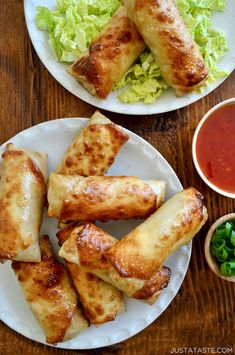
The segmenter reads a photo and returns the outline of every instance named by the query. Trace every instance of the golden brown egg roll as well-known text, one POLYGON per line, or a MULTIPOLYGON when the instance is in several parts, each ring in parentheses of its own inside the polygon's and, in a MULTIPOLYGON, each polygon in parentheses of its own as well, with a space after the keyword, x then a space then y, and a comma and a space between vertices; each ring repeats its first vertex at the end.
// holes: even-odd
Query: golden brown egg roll
POLYGON ((128 136, 121 127, 115 124, 97 110, 92 116, 87 125, 87 126, 78 132, 73 141, 66 151, 65 155, 57 169, 57 172, 67 175, 75 174, 83 176, 98 175, 104 175, 113 162, 115 158, 122 146, 129 138, 128 136))
POLYGON ((194 90, 203 84, 208 75, 208 71, 206 67, 202 56, 197 45, 192 38, 188 29, 181 16, 174 0, 121 0, 130 19, 136 24, 137 29, 152 52, 158 64, 165 79, 176 91, 176 95, 180 95, 194 90))
MULTIPOLYGON (((116 125, 98 111, 96 111, 92 116, 87 126, 77 133, 72 143, 68 148, 62 161, 56 171, 63 174, 75 174, 84 176, 95 175, 102 175, 107 171, 121 147, 129 138, 120 127, 116 125)), ((67 262, 66 263, 75 287, 79 294, 79 298, 83 308, 83 312, 92 324, 101 324, 115 319, 117 314, 124 310, 123 294, 114 287, 94 275, 86 271, 80 266, 67 262)), ((71 224, 58 232, 57 235, 61 245, 67 239, 75 225, 71 224)))
POLYGON ((104 254, 113 266, 120 276, 127 277, 130 275, 143 279, 151 277, 154 273, 176 249, 189 242, 200 230, 207 220, 207 211, 202 202, 203 197, 198 191, 191 187, 175 195, 160 207, 159 210, 152 215, 143 223, 138 226, 128 234, 118 243, 117 243, 104 254))
POLYGON ((70 236, 62 246, 59 251, 59 255, 70 263, 81 266, 88 272, 93 274, 114 286, 130 297, 142 300, 152 304, 162 289, 168 285, 170 278, 170 269, 164 266, 158 269, 150 280, 144 280, 133 277, 121 277, 118 273, 104 257, 104 253, 117 243, 118 241, 98 227, 91 223, 87 223, 82 226, 75 227, 70 236))
POLYGON ((10 259, 22 261, 40 261, 40 249, 38 243, 39 232, 41 224, 46 191, 47 165, 47 156, 46 154, 19 148, 15 148, 13 144, 8 144, 3 154, 2 153, 0 188, 0 259, 10 259))
POLYGON ((48 197, 49 208, 48 209, 48 215, 64 221, 89 220, 100 220, 104 221, 111 220, 137 218, 143 218, 152 214, 163 202, 165 193, 165 182, 156 180, 152 180, 144 181, 136 177, 132 177, 120 176, 116 177, 110 176, 95 176, 85 177, 70 175, 66 175, 51 173, 49 180, 48 197))
POLYGON ((39 323, 46 337, 46 341, 51 344, 55 344, 72 338, 88 327, 88 322, 77 307, 78 301, 77 294, 71 283, 65 271, 64 266, 55 259, 48 236, 41 236, 39 241, 42 257, 41 262, 37 263, 22 262, 14 261, 12 267, 16 274, 26 300, 32 312, 39 323))
MULTIPOLYGON (((82 267, 72 263, 66 262, 71 277, 74 285, 79 295, 79 299, 83 307, 83 312, 92 324, 100 324, 114 320, 118 314, 125 310, 123 299, 123 294, 114 287, 92 274, 83 269, 82 267)), ((75 227, 75 224, 71 224, 58 232, 57 235, 61 246, 69 237, 72 231, 75 227)))
POLYGON ((92 94, 104 100, 109 94, 113 88, 115 83, 124 76, 130 67, 143 51, 146 45, 138 32, 134 23, 127 17, 125 9, 121 6, 116 12, 98 36, 93 41, 88 52, 80 57, 67 71, 92 94))

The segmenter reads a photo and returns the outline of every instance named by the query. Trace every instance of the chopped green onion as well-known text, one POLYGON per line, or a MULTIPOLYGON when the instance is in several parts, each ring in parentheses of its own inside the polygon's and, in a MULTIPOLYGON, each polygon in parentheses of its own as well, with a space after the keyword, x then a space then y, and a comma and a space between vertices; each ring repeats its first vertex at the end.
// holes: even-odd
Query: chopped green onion
POLYGON ((234 229, 231 233, 231 236, 230 241, 233 246, 235 246, 235 232, 234 229))
POLYGON ((224 247, 225 245, 225 240, 221 238, 220 239, 216 239, 214 241, 214 239, 212 240, 213 246, 216 250, 218 250, 224 247))
POLYGON ((222 262, 226 261, 228 257, 228 253, 226 249, 224 248, 223 248, 219 250, 218 251, 216 256, 219 261, 222 262))
POLYGON ((235 254, 235 224, 231 221, 229 221, 217 227, 211 239, 211 252, 214 257, 219 265, 221 272, 221 274, 226 276, 235 275, 235 258, 234 260, 235 254))
POLYGON ((230 236, 232 228, 232 225, 228 222, 226 222, 225 229, 225 234, 228 238, 230 236))
POLYGON ((235 273, 235 261, 230 261, 232 262, 225 262, 221 264, 220 268, 222 275, 234 275, 235 273))

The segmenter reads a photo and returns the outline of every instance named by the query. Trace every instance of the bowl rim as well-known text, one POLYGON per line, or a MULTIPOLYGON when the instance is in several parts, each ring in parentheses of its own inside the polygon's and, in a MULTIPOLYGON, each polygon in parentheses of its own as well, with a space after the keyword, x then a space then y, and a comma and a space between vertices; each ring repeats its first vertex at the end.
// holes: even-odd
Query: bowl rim
POLYGON ((211 270, 218 276, 224 280, 231 282, 235 282, 235 275, 231 276, 226 276, 222 275, 215 259, 210 250, 210 242, 216 228, 227 221, 231 220, 235 220, 235 213, 230 213, 223 216, 222 216, 213 223, 207 233, 204 244, 204 252, 206 260, 211 270))
POLYGON ((232 98, 222 101, 216 105, 211 108, 202 118, 197 126, 197 127, 194 134, 192 144, 192 155, 194 164, 196 169, 198 173, 202 179, 211 189, 224 196, 231 198, 235 198, 235 193, 232 193, 222 189, 218 187, 209 181, 204 174, 201 169, 197 159, 196 150, 196 144, 199 132, 204 123, 212 113, 219 109, 221 107, 231 104, 235 104, 235 97, 232 97, 232 98))

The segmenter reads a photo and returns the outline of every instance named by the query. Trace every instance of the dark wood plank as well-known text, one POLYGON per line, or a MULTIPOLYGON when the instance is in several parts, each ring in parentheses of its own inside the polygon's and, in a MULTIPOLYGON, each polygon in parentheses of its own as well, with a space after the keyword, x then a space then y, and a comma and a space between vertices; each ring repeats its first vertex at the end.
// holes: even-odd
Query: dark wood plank
MULTIPOLYGON (((235 285, 219 279, 210 272, 205 260, 203 252, 203 246, 204 238, 210 224, 221 215, 234 211, 235 205, 234 201, 218 195, 207 187, 198 176, 192 163, 191 146, 193 134, 198 123, 205 112, 211 107, 222 100, 235 96, 235 71, 219 88, 203 99, 183 109, 165 114, 148 116, 127 116, 104 112, 113 120, 143 137, 161 152, 171 165, 181 180, 184 187, 193 185, 205 195, 205 202, 208 208, 209 220, 199 235, 194 239, 192 258, 184 283, 174 300, 164 313, 149 327, 134 337, 124 342, 108 348, 89 351, 70 351, 57 349, 39 344, 27 339, 10 329, 2 323, 0 327, 0 353, 7 355, 30 354, 34 355, 45 354, 117 354, 124 355, 147 354, 151 355, 160 354, 169 354, 173 347, 235 347, 235 285)), ((68 92, 54 80, 41 63, 30 43, 26 30, 24 19, 22 1, 7 0, 1 3, 1 49, 0 58, 1 79, 0 92, 0 140, 1 144, 18 132, 35 124, 48 120, 61 117, 89 117, 94 112, 95 108, 80 100, 68 92)))

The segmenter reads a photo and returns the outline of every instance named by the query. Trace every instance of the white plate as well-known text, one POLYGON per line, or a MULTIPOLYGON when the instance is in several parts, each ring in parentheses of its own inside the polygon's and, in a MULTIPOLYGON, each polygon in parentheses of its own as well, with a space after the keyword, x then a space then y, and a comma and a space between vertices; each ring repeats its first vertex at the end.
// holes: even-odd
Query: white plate
MULTIPOLYGON (((133 104, 125 104, 119 101, 117 97, 117 92, 112 92, 107 99, 101 100, 94 97, 79 84, 65 71, 68 65, 57 62, 54 57, 48 41, 48 34, 37 29, 35 22, 35 7, 39 5, 53 8, 55 4, 55 0, 24 0, 25 16, 29 34, 34 47, 39 57, 52 76, 64 87, 73 94, 83 100, 95 106, 109 111, 126 114, 135 115, 146 115, 167 112, 184 107, 200 99, 212 91, 223 82, 225 78, 220 79, 206 88, 204 92, 200 94, 194 93, 186 95, 180 98, 176 97, 172 89, 168 90, 152 104, 137 103, 133 104)), ((227 0, 226 10, 222 13, 214 13, 213 20, 214 28, 223 30, 227 35, 228 51, 219 63, 220 68, 231 73, 235 67, 235 25, 235 4, 234 0, 227 0)))
MULTIPOLYGON (((107 323, 97 328, 92 326, 74 339, 57 345, 59 348, 78 349, 89 349, 111 345, 125 340, 139 332, 155 320, 166 309, 177 293, 186 273, 191 253, 191 244, 181 248, 170 257, 166 264, 171 268, 172 276, 168 287, 164 290, 155 304, 151 306, 133 299, 126 299, 127 312, 119 315, 115 321, 107 323)), ((163 157, 149 144, 141 138, 130 131, 126 130, 131 138, 123 147, 109 171, 108 175, 135 175, 145 179, 162 179, 167 181, 167 199, 182 189, 180 182, 172 169, 163 157)), ((49 156, 49 171, 55 169, 76 131, 87 122, 87 119, 68 118, 64 119, 49 121, 30 128, 18 134, 7 142, 13 142, 17 147, 28 147, 32 149, 47 152, 49 156)), ((35 341, 45 344, 45 338, 42 331, 30 311, 24 299, 16 278, 10 266, 10 262, 6 262, 4 265, 0 265, 0 319, 17 332, 35 341)), ((131 220, 129 221, 115 221, 102 224, 103 228, 116 237, 123 236, 141 221, 131 220)), ((57 230, 55 220, 47 218, 46 213, 41 233, 49 235, 55 249, 58 250, 55 234, 57 230)), ((6 143, 0 147, 0 155, 3 151, 6 143)))

